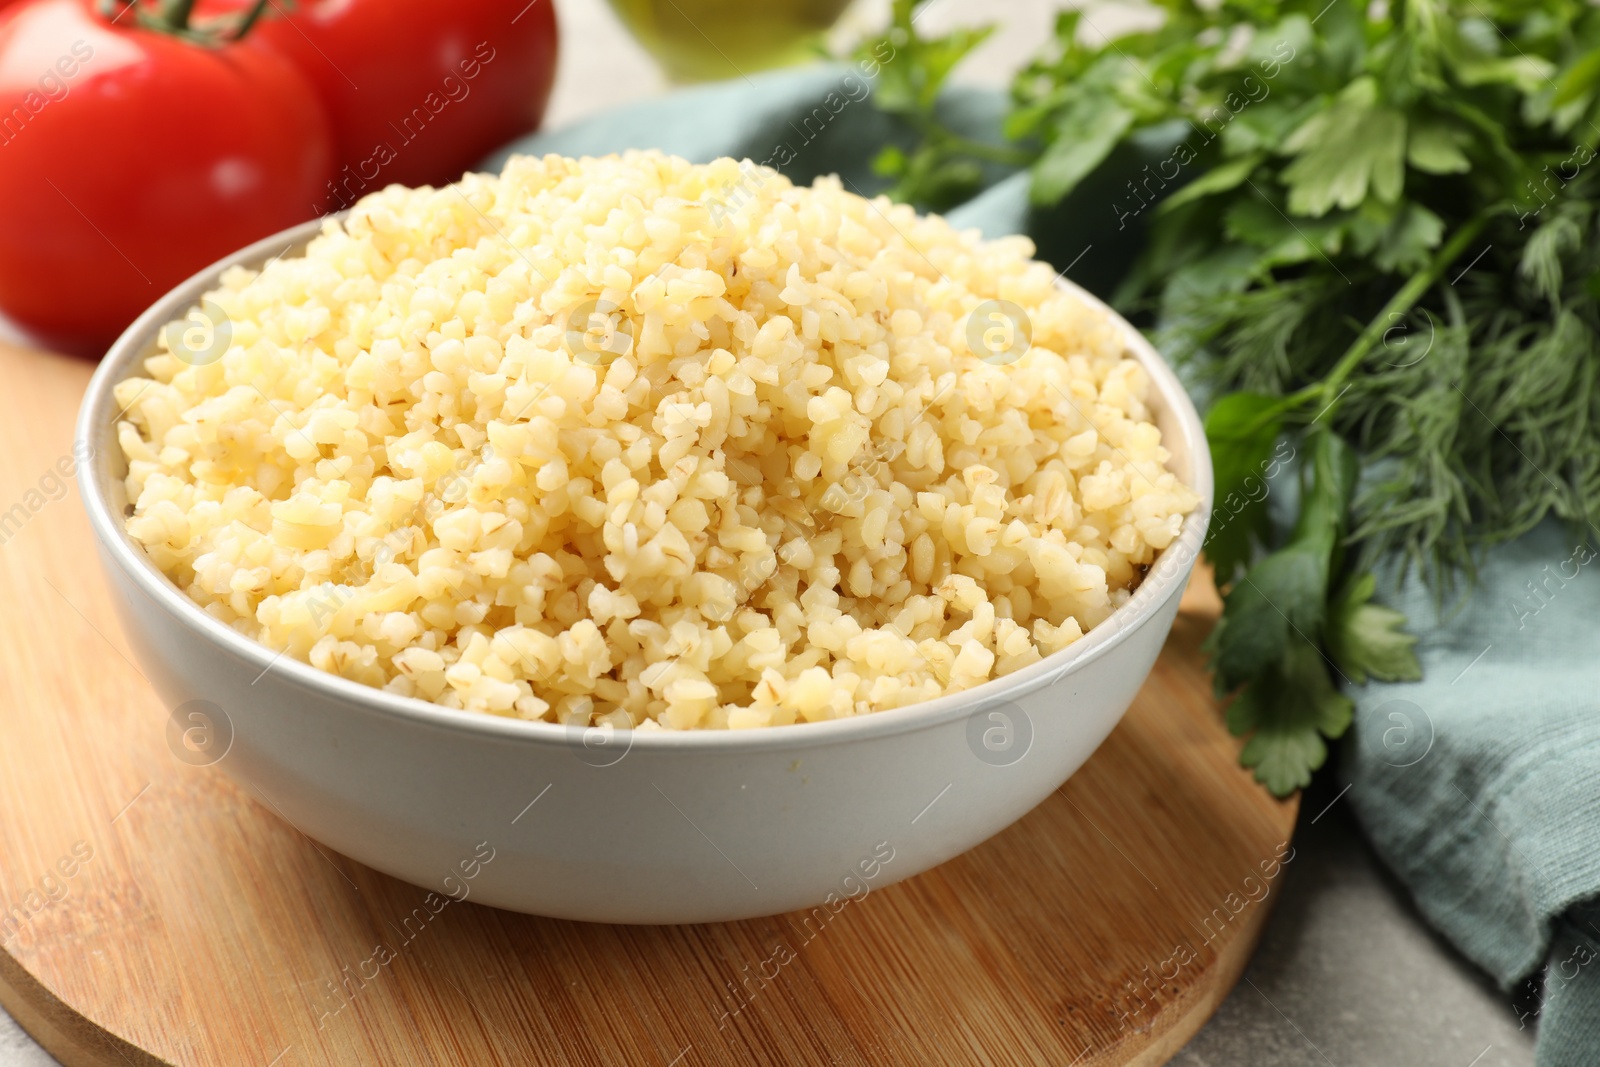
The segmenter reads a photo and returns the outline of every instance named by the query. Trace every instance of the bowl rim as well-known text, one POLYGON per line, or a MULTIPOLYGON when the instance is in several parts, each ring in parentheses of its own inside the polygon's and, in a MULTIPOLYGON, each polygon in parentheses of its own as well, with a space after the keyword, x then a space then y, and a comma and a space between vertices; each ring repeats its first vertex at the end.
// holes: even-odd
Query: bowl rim
MULTIPOLYGON (((87 449, 88 476, 78 477, 80 495, 107 565, 114 565, 151 601, 202 640, 285 682, 366 712, 397 716, 416 724, 541 745, 582 748, 588 732, 603 729, 527 720, 447 708, 419 698, 399 695, 334 675, 275 651, 209 615, 177 587, 127 534, 101 486, 119 480, 109 469, 121 454, 116 450, 114 385, 133 375, 153 348, 162 326, 188 312, 231 266, 257 266, 303 247, 329 224, 343 220, 346 211, 291 227, 240 250, 199 271, 156 301, 114 341, 92 376, 81 405, 74 435, 74 449, 87 449), (95 448, 97 437, 112 447, 95 448)), ((1191 473, 1187 483, 1202 499, 1182 523, 1178 537, 1160 553, 1132 598, 1073 644, 1013 673, 963 691, 900 707, 842 719, 739 730, 620 730, 631 749, 750 752, 803 748, 884 737, 938 726, 1001 706, 1055 683, 1101 658, 1146 623, 1171 596, 1180 594, 1203 543, 1212 510, 1213 473, 1201 419, 1173 369, 1140 332, 1098 298, 1064 277, 1061 273, 1056 286, 1108 314, 1123 333, 1125 345, 1150 376, 1156 398, 1180 431, 1178 441, 1164 435, 1163 444, 1174 456, 1185 455, 1191 473)))

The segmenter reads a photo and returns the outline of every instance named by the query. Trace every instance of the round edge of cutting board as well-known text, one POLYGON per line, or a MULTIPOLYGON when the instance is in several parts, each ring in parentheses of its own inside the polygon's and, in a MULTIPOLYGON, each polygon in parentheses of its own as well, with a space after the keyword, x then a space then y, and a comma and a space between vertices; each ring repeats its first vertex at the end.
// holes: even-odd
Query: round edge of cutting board
POLYGON ((169 1063, 154 1056, 105 1029, 67 1005, 32 975, 7 951, 0 947, 0 1005, 25 1032, 47 1052, 66 1067, 172 1067, 169 1063))
MULTIPOLYGON (((0 946, 0 1006, 38 1044, 65 1067, 173 1067, 172 1062, 153 1055, 109 1031, 74 1010, 25 970, 22 964, 0 946)), ((1270 904, 1252 910, 1250 918, 1207 970, 1207 979, 1197 987, 1199 995, 1158 1012, 1151 1027, 1085 1061, 1084 1066, 1115 1064, 1119 1067, 1163 1067, 1204 1027, 1236 985, 1251 959, 1274 909, 1270 904)), ((1291 826, 1298 809, 1298 796, 1288 802, 1291 826)))
MULTIPOLYGON (((0 947, 0 1005, 33 1040, 66 1067, 172 1067, 171 1063, 148 1053, 88 1019, 60 1000, 6 951, 0 947)), ((1091 1057, 1089 1064, 1118 1062, 1124 1067, 1160 1067, 1172 1059, 1207 1023, 1238 982, 1254 953, 1274 908, 1270 905, 1254 910, 1250 920, 1208 969, 1209 979, 1187 1006, 1176 1004, 1158 1014, 1145 1042, 1138 1041, 1139 1035, 1106 1053, 1132 1057, 1113 1062, 1102 1056, 1091 1057)), ((1298 813, 1297 798, 1289 802, 1292 812, 1298 813)))
MULTIPOLYGON (((1158 1015, 1158 1021, 1169 1015, 1176 1016, 1164 1030, 1152 1031, 1150 1039, 1142 1049, 1117 1050, 1133 1053, 1131 1058, 1121 1061, 1118 1067, 1162 1067, 1180 1052, 1210 1020, 1238 983, 1254 954, 1274 909, 1270 905, 1260 910, 1208 970, 1212 979, 1200 988, 1200 994, 1184 1009, 1175 1007, 1158 1015)), ((1088 1062, 1098 1065, 1108 1064, 1114 1061, 1095 1059, 1088 1062)), ((92 1063, 85 1067, 99 1067, 92 1063)))

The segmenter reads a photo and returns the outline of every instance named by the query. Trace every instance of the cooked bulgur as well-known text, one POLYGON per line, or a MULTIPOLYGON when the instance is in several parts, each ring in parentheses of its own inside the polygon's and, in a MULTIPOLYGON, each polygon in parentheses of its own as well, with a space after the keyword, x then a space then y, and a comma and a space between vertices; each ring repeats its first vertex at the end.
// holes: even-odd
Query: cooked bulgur
POLYGON ((208 300, 226 317, 221 358, 195 359, 176 328, 139 376, 118 385, 133 538, 208 613, 268 646, 350 679, 454 708, 567 723, 674 728, 740 728, 860 715, 975 686, 1068 646, 1122 603, 1198 499, 1163 466, 1168 456, 1145 402, 1150 383, 1112 319, 1057 287, 1025 238, 986 242, 905 207, 844 192, 835 178, 798 188, 776 173, 724 158, 703 167, 653 152, 598 159, 512 158, 501 175, 471 175, 444 190, 390 188, 365 198, 343 223, 329 221, 303 255, 227 272, 208 300))

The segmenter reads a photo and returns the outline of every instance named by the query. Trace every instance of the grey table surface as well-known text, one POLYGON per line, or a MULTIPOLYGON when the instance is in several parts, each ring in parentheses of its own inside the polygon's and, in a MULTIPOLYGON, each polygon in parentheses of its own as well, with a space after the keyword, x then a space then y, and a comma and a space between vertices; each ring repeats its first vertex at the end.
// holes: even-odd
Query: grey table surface
MULTIPOLYGON (((1318 786, 1304 800, 1296 844, 1297 852, 1261 945, 1244 978, 1212 1019, 1172 1062, 1179 1067, 1525 1067, 1533 1063, 1532 1004, 1498 990, 1427 927, 1357 832, 1336 786, 1318 786)), ((562 59, 548 120, 552 126, 668 89, 647 55, 628 36, 602 0, 555 0, 562 29, 562 59)), ((1044 41, 1059 3, 1041 0, 935 0, 918 23, 932 32, 956 24, 1003 19, 1005 24, 962 68, 962 79, 998 86, 1044 41)), ((0 1011, 0 1067, 53 1067, 56 1062, 0 1011)), ((889 0, 858 0, 837 31, 845 39, 884 24, 889 0)), ((1088 7, 1090 26, 1105 28, 1129 16, 1126 8, 1105 4, 1088 7)), ((0 337, 16 338, 0 319, 0 337)))

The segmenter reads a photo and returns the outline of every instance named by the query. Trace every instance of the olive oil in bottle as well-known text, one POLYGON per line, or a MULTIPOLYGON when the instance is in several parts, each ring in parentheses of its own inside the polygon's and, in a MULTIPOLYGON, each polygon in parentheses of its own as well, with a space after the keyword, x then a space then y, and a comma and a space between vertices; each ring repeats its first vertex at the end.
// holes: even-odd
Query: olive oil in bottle
POLYGON ((659 60, 672 80, 682 82, 724 79, 805 60, 816 54, 814 49, 851 0, 611 0, 612 6, 641 43, 659 60))

